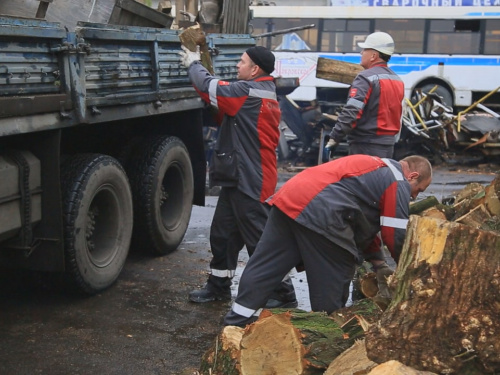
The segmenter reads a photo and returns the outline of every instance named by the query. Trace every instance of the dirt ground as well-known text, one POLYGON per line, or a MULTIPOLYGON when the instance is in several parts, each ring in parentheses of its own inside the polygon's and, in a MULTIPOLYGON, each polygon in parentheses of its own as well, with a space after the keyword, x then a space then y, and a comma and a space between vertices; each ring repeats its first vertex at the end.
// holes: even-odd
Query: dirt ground
POLYGON ((216 198, 210 197, 206 207, 196 207, 184 241, 178 250, 165 257, 154 258, 142 255, 136 249, 132 252, 117 283, 108 290, 96 296, 86 298, 71 296, 36 276, 17 272, 2 272, 0 279, 0 374, 122 374, 192 374, 198 369, 201 357, 220 330, 222 317, 230 307, 230 302, 199 305, 188 302, 187 293, 204 282, 210 257, 208 241, 208 231, 216 198))
MULTIPOLYGON (((156 258, 141 254, 140 249, 133 250, 117 283, 105 292, 93 297, 77 297, 66 293, 38 276, 22 272, 2 271, 0 275, 0 374, 49 374, 53 375, 82 374, 132 374, 136 375, 157 374, 180 375, 195 374, 203 354, 209 347, 222 327, 222 318, 230 307, 229 301, 201 305, 188 302, 188 291, 203 284, 206 279, 210 257, 209 246, 209 228, 217 197, 209 196, 205 207, 194 207, 188 231, 179 249, 168 256, 156 258)), ((466 184, 474 181, 487 185, 495 176, 496 166, 462 167, 436 168, 434 181, 425 194, 441 198, 459 190, 466 184)), ((304 277, 298 274, 293 282, 304 286, 304 277)), ((294 174, 282 170, 281 183, 294 174)), ((305 306, 306 293, 300 296, 299 307, 305 306)), ((245 259, 242 255, 240 268, 244 267, 245 259)), ((237 277, 234 282, 233 295, 237 287, 237 277)))

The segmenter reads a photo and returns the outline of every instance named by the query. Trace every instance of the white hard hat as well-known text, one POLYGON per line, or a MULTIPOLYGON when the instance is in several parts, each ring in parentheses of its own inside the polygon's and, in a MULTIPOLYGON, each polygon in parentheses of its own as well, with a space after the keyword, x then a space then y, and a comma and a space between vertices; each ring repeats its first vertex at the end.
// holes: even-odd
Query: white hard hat
POLYGON ((392 55, 394 52, 394 41, 392 37, 388 34, 384 32, 376 32, 367 36, 364 42, 358 43, 358 47, 365 49, 373 49, 387 55, 392 55))

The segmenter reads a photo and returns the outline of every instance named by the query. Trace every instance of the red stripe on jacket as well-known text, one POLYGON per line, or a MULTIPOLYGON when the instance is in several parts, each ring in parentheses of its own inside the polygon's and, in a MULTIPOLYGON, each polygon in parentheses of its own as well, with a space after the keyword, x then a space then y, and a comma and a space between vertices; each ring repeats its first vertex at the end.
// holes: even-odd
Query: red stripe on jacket
POLYGON ((292 178, 269 200, 269 204, 275 205, 290 218, 295 219, 301 214, 304 209, 314 198, 318 194, 324 190, 326 186, 337 182, 344 178, 359 176, 387 165, 379 157, 370 157, 372 162, 367 163, 367 155, 354 155, 347 158, 340 158, 330 162, 303 171, 292 178), (302 189, 303 186, 308 186, 307 190, 302 189), (354 171, 349 173, 345 171, 354 171))
POLYGON ((274 100, 262 99, 262 107, 266 106, 267 110, 261 110, 257 124, 258 135, 260 143, 261 165, 263 177, 260 201, 263 202, 269 198, 274 193, 277 182, 277 175, 276 171, 277 167, 276 152, 275 153, 276 146, 279 140, 279 131, 278 127, 272 128, 267 124, 271 123, 275 123, 279 124, 281 115, 278 102, 274 100))

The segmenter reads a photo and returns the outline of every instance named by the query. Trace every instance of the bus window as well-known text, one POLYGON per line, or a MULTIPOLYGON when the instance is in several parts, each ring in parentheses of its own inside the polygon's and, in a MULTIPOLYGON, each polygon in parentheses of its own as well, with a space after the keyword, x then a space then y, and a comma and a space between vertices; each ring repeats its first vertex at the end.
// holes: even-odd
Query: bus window
POLYGON ((430 20, 430 25, 427 49, 427 52, 433 54, 478 54, 480 46, 480 37, 479 28, 475 22, 461 23, 454 20, 430 20))
POLYGON ((335 19, 325 19, 323 22, 321 45, 321 51, 330 52, 337 52, 346 53, 359 52, 360 50, 356 43, 363 41, 370 32, 370 20, 357 20, 335 19))
POLYGON ((485 21, 486 27, 485 34, 484 49, 484 53, 488 55, 500 54, 500 20, 494 20, 490 19, 485 21))
POLYGON ((294 32, 283 35, 274 36, 271 40, 271 50, 313 51, 317 51, 318 30, 317 32, 318 19, 284 19, 274 18, 273 21, 274 25, 272 30, 275 31, 312 24, 316 24, 316 28, 307 29, 294 32))
MULTIPOLYGON (((265 18, 262 18, 258 19, 253 19, 251 22, 251 26, 250 30, 252 35, 256 35, 266 33, 268 32, 268 29, 269 19, 265 18)), ((261 46, 268 47, 267 42, 270 38, 265 37, 263 38, 259 38, 256 40, 256 44, 261 46)))
POLYGON ((424 40, 425 20, 421 19, 377 19, 375 22, 375 31, 385 31, 393 37, 395 44, 395 52, 400 54, 415 53, 424 53, 424 40))

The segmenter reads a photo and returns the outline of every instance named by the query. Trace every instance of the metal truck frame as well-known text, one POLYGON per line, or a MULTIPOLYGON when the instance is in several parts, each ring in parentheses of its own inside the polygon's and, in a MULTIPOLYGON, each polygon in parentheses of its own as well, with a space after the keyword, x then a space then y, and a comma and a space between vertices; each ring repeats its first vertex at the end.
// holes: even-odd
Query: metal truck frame
MULTIPOLYGON (((161 256, 175 250, 182 241, 190 219, 192 204, 204 205, 206 166, 202 128, 204 105, 190 83, 186 70, 180 63, 179 30, 89 23, 79 23, 73 32, 57 24, 40 20, 0 16, 0 265, 60 273, 68 284, 87 294, 100 292, 114 283, 123 268, 130 246, 161 256)), ((245 34, 208 34, 207 41, 212 52, 215 74, 228 81, 237 77, 236 65, 241 55, 256 40, 245 34)))

